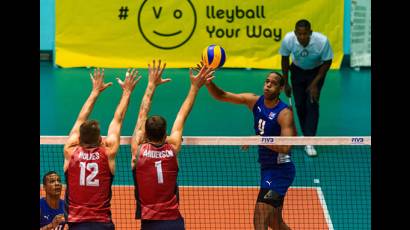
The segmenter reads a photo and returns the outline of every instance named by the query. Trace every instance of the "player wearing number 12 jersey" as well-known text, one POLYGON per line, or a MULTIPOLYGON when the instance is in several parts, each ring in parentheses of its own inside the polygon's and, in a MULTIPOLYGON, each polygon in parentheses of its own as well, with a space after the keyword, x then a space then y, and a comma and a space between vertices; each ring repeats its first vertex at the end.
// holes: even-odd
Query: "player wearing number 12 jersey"
POLYGON ((131 94, 135 86, 139 79, 136 79, 138 72, 134 70, 128 71, 124 82, 117 78, 117 80, 123 91, 119 104, 115 112, 114 117, 109 127, 107 136, 104 140, 100 135, 100 130, 99 123, 94 120, 88 120, 88 116, 92 111, 95 103, 101 92, 113 83, 104 83, 104 70, 96 69, 91 77, 93 88, 89 97, 83 106, 64 147, 64 168, 67 184, 65 203, 65 218, 68 224, 70 230, 83 230, 87 229, 100 230, 110 230, 114 229, 114 224, 111 218, 110 204, 111 198, 111 186, 115 172, 115 157, 119 147, 120 141, 120 133, 123 121, 129 102, 131 94))
POLYGON ((158 230, 162 229, 171 230, 176 230, 185 229, 183 218, 179 210, 178 185, 177 187, 178 164, 177 156, 181 148, 182 140, 182 135, 185 121, 191 110, 199 90, 207 80, 209 80, 213 73, 210 69, 202 68, 198 75, 194 76, 191 68, 190 73, 191 86, 190 90, 178 113, 174 122, 170 136, 166 135, 166 120, 160 116, 153 116, 146 118, 150 109, 152 97, 158 85, 170 81, 170 79, 162 79, 161 76, 165 67, 165 63, 161 68, 161 60, 156 68, 154 60, 152 69, 148 64, 149 80, 145 93, 141 103, 138 119, 131 142, 132 154, 132 172, 134 177, 136 201, 137 202, 136 219, 141 219, 141 228, 144 230, 158 230))
MULTIPOLYGON (((273 229, 285 230, 290 229, 285 223, 282 218, 282 211, 285 194, 295 178, 295 167, 291 159, 290 146, 284 146, 272 145, 270 146, 259 146, 258 149, 259 156, 258 161, 261 167, 261 178, 259 195, 256 202, 254 216, 254 228, 258 230, 267 230, 269 225, 273 229)), ((293 114, 286 104, 279 99, 280 92, 284 87, 284 78, 278 72, 270 72, 265 80, 264 87, 264 95, 260 96, 250 93, 235 94, 230 92, 226 92, 219 88, 212 82, 207 82, 206 86, 210 94, 218 100, 247 106, 253 113, 255 134, 261 136, 292 136, 296 135, 293 119, 293 114)))

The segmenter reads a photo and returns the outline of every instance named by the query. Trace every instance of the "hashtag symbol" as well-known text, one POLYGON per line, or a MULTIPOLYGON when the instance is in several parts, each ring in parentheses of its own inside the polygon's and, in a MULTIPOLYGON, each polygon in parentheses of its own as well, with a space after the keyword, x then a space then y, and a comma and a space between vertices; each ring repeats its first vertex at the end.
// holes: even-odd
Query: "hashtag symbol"
POLYGON ((120 20, 124 19, 124 20, 126 19, 128 15, 127 16, 128 8, 127 6, 125 7, 122 6, 119 10, 120 11, 119 18, 120 20))

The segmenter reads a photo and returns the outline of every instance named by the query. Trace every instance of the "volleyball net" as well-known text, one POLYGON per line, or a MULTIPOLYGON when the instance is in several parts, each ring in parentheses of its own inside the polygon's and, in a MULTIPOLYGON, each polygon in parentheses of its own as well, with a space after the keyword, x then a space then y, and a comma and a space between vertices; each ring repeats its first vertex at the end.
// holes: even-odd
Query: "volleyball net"
MULTIPOLYGON (((258 162, 258 145, 292 145, 291 157, 296 169, 296 176, 286 195, 283 208, 283 219, 291 229, 371 229, 371 137, 261 137, 257 136, 247 137, 191 137, 185 136, 182 149, 178 156, 179 166, 178 178, 180 211, 184 218, 186 229, 253 229, 253 216, 260 183, 260 166, 258 162), (304 151, 305 145, 314 145, 318 153, 318 157, 308 157, 304 151), (244 145, 248 146, 247 150, 242 149, 244 145)), ((134 185, 131 167, 131 158, 130 137, 122 137, 119 151, 116 158, 116 169, 112 189, 111 209, 113 221, 117 229, 138 229, 141 221, 135 219, 136 202, 134 196, 134 185)), ((45 173, 52 170, 58 172, 65 186, 63 168, 64 158, 63 149, 67 136, 40 136, 40 181, 45 173)), ((40 182, 40 193, 43 197, 44 193, 40 182)))

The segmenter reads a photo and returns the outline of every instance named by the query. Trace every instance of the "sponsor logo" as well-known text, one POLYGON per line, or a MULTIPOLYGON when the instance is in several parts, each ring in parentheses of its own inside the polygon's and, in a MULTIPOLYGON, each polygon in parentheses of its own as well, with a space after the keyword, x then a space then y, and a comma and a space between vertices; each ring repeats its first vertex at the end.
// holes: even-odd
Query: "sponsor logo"
POLYGON ((262 143, 274 143, 274 138, 272 137, 262 137, 261 140, 262 143))
POLYGON ((309 55, 309 54, 308 50, 304 49, 303 49, 300 54, 301 57, 305 57, 309 55))
POLYGON ((364 142, 364 138, 357 137, 353 137, 351 141, 353 145, 354 144, 363 144, 364 142))
POLYGON ((270 120, 273 120, 275 118, 276 114, 277 113, 270 112, 270 114, 268 116, 270 120))

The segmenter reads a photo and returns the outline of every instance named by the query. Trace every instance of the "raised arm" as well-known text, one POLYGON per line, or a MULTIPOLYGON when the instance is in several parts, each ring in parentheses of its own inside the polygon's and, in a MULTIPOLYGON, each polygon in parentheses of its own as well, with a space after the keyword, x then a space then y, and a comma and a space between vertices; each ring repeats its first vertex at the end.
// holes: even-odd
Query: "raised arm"
MULTIPOLYGON (((278 122, 281 128, 281 136, 296 136, 295 130, 294 125, 295 127, 293 116, 293 112, 289 109, 283 109, 279 114, 278 118, 278 122)), ((274 145, 270 146, 264 146, 272 150, 276 151, 280 153, 285 153, 285 154, 289 153, 291 146, 292 145, 274 145)))
POLYGON ((241 104, 245 105, 251 110, 252 110, 254 105, 258 99, 258 96, 252 93, 243 93, 237 94, 225 91, 220 88, 214 83, 211 80, 210 82, 206 84, 209 93, 216 99, 220 101, 227 102, 235 104, 241 104))
POLYGON ((145 135, 145 123, 147 119, 148 113, 150 111, 152 98, 157 86, 164 83, 171 81, 171 79, 162 79, 161 76, 166 66, 166 62, 161 69, 161 61, 160 59, 157 68, 155 65, 155 60, 153 61, 152 69, 148 63, 148 71, 149 75, 148 80, 148 84, 141 103, 137 122, 134 131, 131 141, 131 145, 132 153, 135 153, 138 146, 143 142, 145 135))
MULTIPOLYGON (((252 93, 244 93, 236 94, 229 92, 227 92, 218 87, 215 83, 213 83, 211 79, 205 82, 205 84, 209 93, 216 99, 220 101, 227 102, 235 104, 241 104, 245 105, 251 110, 252 110, 254 105, 256 102, 258 98, 258 96, 252 93)), ((199 72, 200 70, 204 65, 202 61, 200 63, 195 66, 197 67, 193 68, 193 69, 199 72)), ((213 76, 212 79, 214 78, 213 76)))
POLYGON ((129 103, 131 95, 135 87, 141 77, 140 75, 137 79, 138 71, 134 69, 127 71, 124 83, 121 79, 117 78, 117 80, 123 91, 120 101, 117 107, 115 112, 114 117, 109 127, 107 136, 105 140, 105 143, 109 153, 109 158, 115 159, 116 154, 120 143, 120 134, 123 122, 129 103))
POLYGON ((65 160, 69 160, 69 153, 72 147, 73 147, 79 143, 79 139, 80 127, 88 118, 94 107, 96 101, 101 92, 105 90, 108 87, 112 85, 112 82, 104 83, 104 69, 101 70, 98 68, 94 70, 93 76, 90 72, 90 75, 93 87, 91 92, 88 98, 82 108, 72 129, 70 133, 67 141, 64 147, 64 152, 65 160))
POLYGON ((196 76, 193 75, 193 71, 194 70, 190 69, 190 77, 191 85, 188 94, 179 111, 174 122, 171 134, 166 141, 173 146, 177 154, 179 152, 182 142, 182 135, 185 122, 192 108, 200 88, 204 85, 206 81, 210 81, 213 78, 212 75, 215 72, 203 66, 196 76))

